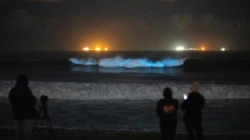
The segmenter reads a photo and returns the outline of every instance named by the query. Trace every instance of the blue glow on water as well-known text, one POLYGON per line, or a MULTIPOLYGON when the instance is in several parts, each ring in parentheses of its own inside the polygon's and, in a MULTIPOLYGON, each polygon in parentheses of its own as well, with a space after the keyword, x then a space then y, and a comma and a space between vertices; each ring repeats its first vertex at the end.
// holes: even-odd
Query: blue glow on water
POLYGON ((84 59, 80 58, 82 59, 76 58, 69 58, 69 59, 73 64, 84 65, 97 65, 98 64, 96 60, 91 58, 87 59, 84 59))
POLYGON ((101 67, 115 68, 120 67, 128 68, 147 67, 161 68, 168 67, 175 67, 183 65, 186 59, 187 58, 164 58, 161 60, 156 61, 152 61, 146 58, 130 58, 126 59, 121 57, 122 56, 116 56, 118 57, 110 58, 105 58, 97 60, 92 58, 87 59, 79 58, 69 58, 69 59, 73 64, 82 65, 97 65, 101 67))

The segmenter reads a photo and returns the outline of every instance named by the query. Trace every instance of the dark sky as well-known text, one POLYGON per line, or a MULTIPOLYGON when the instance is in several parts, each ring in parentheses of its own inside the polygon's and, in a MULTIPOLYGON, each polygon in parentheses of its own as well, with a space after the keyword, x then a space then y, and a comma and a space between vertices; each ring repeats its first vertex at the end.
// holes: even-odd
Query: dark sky
POLYGON ((0 50, 80 50, 85 46, 93 47, 97 45, 104 47, 108 47, 112 50, 169 50, 173 49, 178 45, 182 45, 186 47, 197 47, 204 46, 208 49, 213 50, 218 50, 222 47, 233 50, 250 50, 250 6, 248 0, 232 0, 228 1, 222 0, 0 0, 0 50))

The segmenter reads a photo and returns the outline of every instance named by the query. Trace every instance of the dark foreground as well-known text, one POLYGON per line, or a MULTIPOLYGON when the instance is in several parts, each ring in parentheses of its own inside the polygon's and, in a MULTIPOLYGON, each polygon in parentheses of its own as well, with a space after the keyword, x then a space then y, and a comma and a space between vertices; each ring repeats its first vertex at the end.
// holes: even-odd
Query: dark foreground
MULTIPOLYGON (((62 130, 64 129, 58 130, 58 129, 53 131, 52 133, 48 133, 47 131, 43 129, 39 129, 38 131, 37 129, 33 136, 33 140, 50 140, 48 139, 55 140, 106 140, 161 140, 161 136, 160 133, 152 132, 144 132, 142 133, 126 132, 127 131, 121 132, 104 131, 96 130, 91 131, 85 130, 62 130)), ((205 140, 248 140, 250 139, 250 135, 246 135, 205 135, 205 140)), ((0 139, 3 140, 14 140, 15 138, 15 134, 14 129, 7 129, 1 128, 0 131, 0 139)), ((187 140, 187 135, 179 134, 177 134, 176 139, 177 140, 187 140)))

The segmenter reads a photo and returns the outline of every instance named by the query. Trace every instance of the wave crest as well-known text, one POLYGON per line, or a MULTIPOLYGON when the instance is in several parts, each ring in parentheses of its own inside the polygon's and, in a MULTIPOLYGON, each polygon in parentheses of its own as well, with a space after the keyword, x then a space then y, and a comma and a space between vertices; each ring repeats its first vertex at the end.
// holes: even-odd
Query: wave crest
POLYGON ((69 58, 69 59, 73 64, 82 65, 97 65, 101 67, 115 68, 118 67, 130 68, 145 67, 153 67, 157 68, 170 67, 175 67, 183 65, 186 59, 187 58, 175 58, 177 59, 169 58, 163 58, 162 60, 156 61, 152 61, 147 58, 130 58, 126 59, 120 56, 117 56, 113 58, 105 58, 97 60, 92 58, 87 59, 79 58, 69 58))

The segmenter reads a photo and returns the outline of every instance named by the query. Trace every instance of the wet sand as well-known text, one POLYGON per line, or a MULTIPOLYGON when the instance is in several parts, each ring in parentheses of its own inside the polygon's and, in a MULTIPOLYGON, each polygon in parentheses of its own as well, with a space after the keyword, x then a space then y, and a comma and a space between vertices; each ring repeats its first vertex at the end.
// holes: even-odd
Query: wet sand
MULTIPOLYGON (((57 140, 161 140, 161 134, 156 132, 140 132, 142 133, 126 132, 127 131, 121 132, 104 131, 96 130, 89 131, 87 130, 62 130, 64 129, 59 130, 55 130, 51 133, 48 133, 48 131, 44 129, 39 129, 38 131, 37 129, 33 136, 33 140, 50 140, 48 139, 57 140)), ((250 135, 204 135, 205 140, 248 140, 250 139, 250 135)), ((4 129, 0 129, 0 139, 3 140, 14 140, 15 138, 15 133, 14 129, 8 129, 2 128, 4 129)), ((183 134, 177 134, 176 136, 176 140, 187 140, 187 135, 183 134)))

